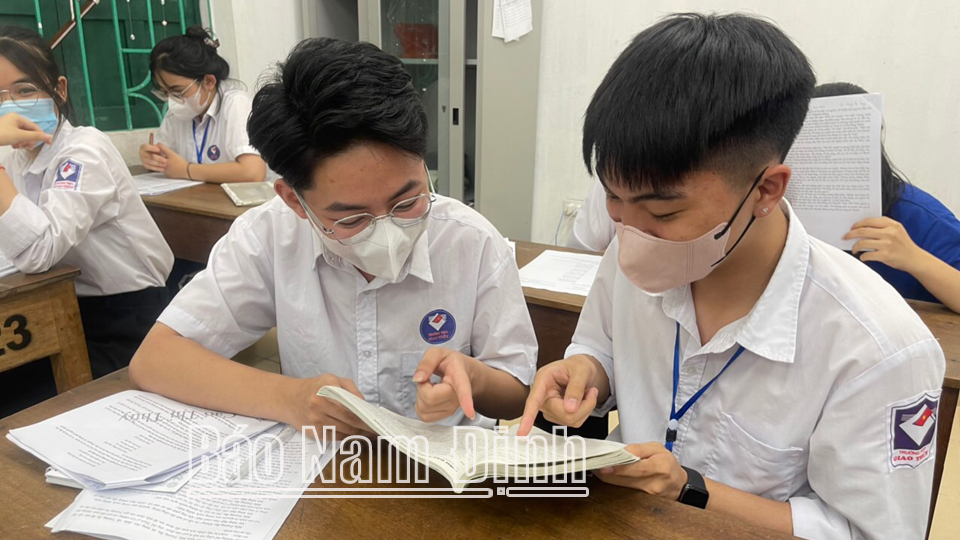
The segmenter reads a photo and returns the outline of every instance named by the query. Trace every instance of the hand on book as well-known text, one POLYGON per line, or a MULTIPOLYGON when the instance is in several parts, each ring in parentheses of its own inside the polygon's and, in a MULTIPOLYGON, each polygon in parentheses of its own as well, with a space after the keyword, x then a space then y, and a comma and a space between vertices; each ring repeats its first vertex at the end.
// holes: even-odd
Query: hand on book
POLYGON ((672 500, 678 500, 682 489, 688 481, 687 474, 680 465, 672 453, 659 443, 653 442, 642 444, 633 444, 626 446, 625 450, 639 457, 641 461, 614 467, 608 467, 593 472, 597 477, 607 483, 635 489, 672 500))
POLYGON ((538 412, 542 410, 546 419, 552 422, 573 427, 580 427, 597 406, 601 383, 604 388, 608 386, 605 373, 599 363, 593 358, 583 355, 579 355, 549 363, 538 371, 526 402, 517 435, 527 436, 532 428, 538 412))
POLYGON ((415 410, 422 421, 431 422, 447 418, 461 407, 468 418, 474 419, 476 414, 473 399, 472 380, 473 364, 476 360, 457 351, 441 348, 431 348, 426 351, 413 377, 413 381, 417 383, 417 398, 415 410), (434 374, 441 376, 441 382, 433 384, 429 378, 434 374))
POLYGON ((320 435, 324 426, 334 426, 338 440, 354 435, 375 438, 376 434, 361 420, 340 403, 317 395, 318 390, 324 386, 333 386, 342 388, 363 399, 362 395, 352 380, 345 378, 341 378, 331 374, 326 374, 318 377, 307 379, 301 379, 300 389, 293 398, 294 420, 289 425, 307 427, 314 426, 320 435))

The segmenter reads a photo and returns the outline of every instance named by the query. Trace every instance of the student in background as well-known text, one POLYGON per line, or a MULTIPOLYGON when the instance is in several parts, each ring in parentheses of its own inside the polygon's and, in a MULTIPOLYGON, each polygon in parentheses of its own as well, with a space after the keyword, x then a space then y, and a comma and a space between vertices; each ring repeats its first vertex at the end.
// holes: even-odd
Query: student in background
POLYGON ((243 90, 227 82, 230 69, 228 63, 217 54, 218 43, 200 25, 187 28, 186 34, 169 37, 157 43, 150 55, 150 69, 155 95, 168 104, 168 111, 155 137, 151 134, 148 143, 140 146, 140 161, 149 170, 163 173, 168 177, 216 183, 264 181, 267 173, 266 165, 257 151, 250 145, 246 130, 246 122, 250 112, 250 100, 243 90))
POLYGON ((93 127, 73 127, 68 119, 70 111, 66 78, 62 76, 47 43, 33 30, 12 26, 0 27, 0 115, 13 113, 30 120, 53 137, 49 143, 21 145, 5 163, 8 174, 0 174, 0 251, 24 273, 41 273, 60 263, 76 266, 82 271, 76 279, 76 292, 94 378, 126 366, 145 335, 169 300, 164 284, 173 263, 173 255, 138 194, 124 161, 107 136, 93 127))
POLYGON ((181 291, 160 318, 133 360, 129 376, 137 386, 187 403, 281 421, 294 426, 335 426, 340 436, 363 432, 368 429, 343 407, 315 394, 324 385, 338 386, 396 413, 451 425, 466 423, 492 426, 497 418, 515 418, 521 411, 535 367, 537 343, 519 282, 519 271, 501 234, 480 214, 456 200, 432 194, 425 163, 427 120, 417 91, 400 61, 370 44, 311 38, 297 45, 270 80, 257 93, 248 126, 252 142, 281 176, 274 185, 279 197, 242 215, 212 251, 207 267, 181 291), (276 326, 283 375, 265 372, 228 360, 276 326))
MULTIPOLYGON (((890 161, 882 148, 881 171, 882 216, 863 220, 855 224, 844 239, 858 239, 852 252, 879 274, 905 298, 933 302, 941 302, 954 311, 960 312, 960 220, 936 198, 907 181, 890 161)), ((847 82, 837 82, 816 86, 814 98, 868 93, 865 89, 847 82)))
POLYGON ((747 15, 673 15, 642 31, 614 62, 585 112, 582 149, 587 170, 596 172, 611 196, 608 204, 619 238, 607 248, 565 359, 545 365, 536 375, 518 433, 527 433, 540 409, 549 421, 578 426, 588 415, 619 407, 619 437, 641 461, 596 472, 603 481, 636 489, 800 537, 821 540, 924 538, 933 481, 937 412, 945 362, 939 344, 916 314, 878 275, 843 252, 809 236, 783 196, 792 173, 782 162, 804 121, 816 80, 808 60, 792 41, 770 22, 747 15))
POLYGON ((567 247, 599 252, 606 249, 615 236, 615 223, 611 218, 607 208, 607 193, 600 181, 596 181, 591 188, 587 196, 584 200, 575 218, 573 229, 567 242, 567 247))

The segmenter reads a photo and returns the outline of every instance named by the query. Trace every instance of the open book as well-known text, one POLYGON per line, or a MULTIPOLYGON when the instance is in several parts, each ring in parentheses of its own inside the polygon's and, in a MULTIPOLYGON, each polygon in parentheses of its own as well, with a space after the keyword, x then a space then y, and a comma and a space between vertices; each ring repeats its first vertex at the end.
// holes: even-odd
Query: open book
POLYGON ((526 437, 516 437, 516 424, 505 434, 474 426, 447 426, 425 423, 370 404, 341 388, 326 386, 319 390, 318 395, 339 402, 365 422, 367 426, 413 460, 437 471, 449 481, 455 492, 460 493, 468 484, 492 478, 530 479, 581 472, 635 462, 638 458, 625 450, 625 445, 617 442, 555 435, 536 428, 526 437))

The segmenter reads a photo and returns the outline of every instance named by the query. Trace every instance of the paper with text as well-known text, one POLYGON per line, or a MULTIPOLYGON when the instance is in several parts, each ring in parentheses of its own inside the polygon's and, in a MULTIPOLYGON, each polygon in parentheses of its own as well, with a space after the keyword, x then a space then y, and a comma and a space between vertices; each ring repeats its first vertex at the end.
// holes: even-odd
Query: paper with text
POLYGON ((552 250, 546 250, 524 267, 520 269, 520 280, 522 286, 584 296, 588 294, 598 270, 602 256, 596 255, 564 252, 552 250))
POLYGON ((175 179, 167 178, 163 173, 148 173, 135 176, 133 176, 134 183, 138 191, 141 196, 150 196, 159 195, 202 184, 202 182, 180 179, 175 179))
POLYGON ((238 443, 240 438, 254 435, 274 426, 277 422, 218 412, 180 403, 152 393, 130 390, 121 392, 33 425, 11 430, 6 437, 19 446, 86 487, 94 489, 106 489, 154 483, 168 479, 195 460, 238 443))
MULTIPOLYGON (((283 445, 283 452, 270 452, 250 476, 230 487, 220 468, 211 461, 177 493, 152 493, 131 489, 120 489, 103 492, 84 490, 67 509, 47 524, 54 532, 69 531, 100 537, 135 540, 169 540, 216 538, 222 540, 268 540, 274 537, 297 502, 298 498, 333 456, 335 445, 329 445, 325 452, 312 440, 298 433, 283 445), (319 464, 319 468, 306 472, 303 468, 305 463, 319 464), (251 490, 248 496, 240 491, 251 490)), ((221 456, 227 460, 242 459, 251 453, 248 446, 268 444, 271 438, 261 436, 237 446, 230 456, 221 456)), ((263 434, 276 436, 282 426, 276 426, 263 434)))
POLYGON ((494 0, 492 36, 496 38, 500 38, 507 42, 518 40, 533 30, 532 21, 532 5, 531 0, 494 0))
POLYGON ((868 94, 811 99, 809 110, 803 126, 785 161, 794 170, 786 192, 786 198, 809 234, 841 249, 850 250, 856 240, 845 241, 841 239, 858 220, 881 216, 881 151, 882 95, 868 94))

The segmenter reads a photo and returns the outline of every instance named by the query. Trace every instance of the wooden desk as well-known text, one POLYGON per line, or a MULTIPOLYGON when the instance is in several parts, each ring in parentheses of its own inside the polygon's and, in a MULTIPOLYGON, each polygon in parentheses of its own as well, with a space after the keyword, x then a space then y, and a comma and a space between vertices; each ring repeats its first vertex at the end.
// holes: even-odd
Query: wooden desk
MULTIPOLYGON (((589 498, 532 498, 516 499, 496 495, 489 499, 300 499, 276 537, 280 540, 310 540, 325 532, 343 538, 476 538, 509 537, 513 539, 634 537, 677 540, 710 538, 716 540, 751 539, 785 539, 794 537, 755 528, 711 512, 704 511, 591 479, 589 498)), ((9 429, 28 425, 131 387, 124 369, 0 421, 0 501, 0 537, 27 540, 53 537, 43 525, 70 504, 78 493, 74 489, 46 484, 44 478, 45 464, 17 447, 4 437, 9 429)), ((449 487, 441 476, 432 474, 428 486, 449 487)), ((335 483, 315 483, 313 487, 349 487, 339 481, 335 483)), ((88 538, 60 532, 56 539, 88 538)), ((367 467, 376 462, 368 457, 364 462, 367 467)), ((410 487, 392 483, 381 487, 410 487)), ((479 486, 495 487, 492 481, 479 486)))
POLYGON ((176 257, 200 263, 206 263, 213 245, 228 231, 234 220, 250 207, 236 207, 218 184, 204 184, 160 195, 143 197, 143 200, 176 257))
POLYGON ((92 380, 91 372, 73 279, 81 272, 73 267, 59 266, 45 273, 29 275, 18 273, 0 278, 0 371, 5 371, 30 362, 50 357, 58 392, 64 392, 84 384, 92 380))

